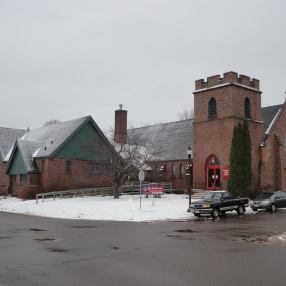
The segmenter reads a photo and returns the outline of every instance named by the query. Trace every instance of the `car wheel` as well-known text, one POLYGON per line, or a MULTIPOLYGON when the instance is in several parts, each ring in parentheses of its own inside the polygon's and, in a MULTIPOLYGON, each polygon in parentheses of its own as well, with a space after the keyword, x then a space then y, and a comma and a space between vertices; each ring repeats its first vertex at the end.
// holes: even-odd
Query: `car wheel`
POLYGON ((253 211, 257 211, 257 208, 253 207, 251 207, 253 211))
POLYGON ((221 211, 220 214, 220 216, 224 217, 225 215, 226 217, 226 212, 225 211, 221 211))
POLYGON ((239 205, 237 209, 237 214, 239 215, 243 215, 245 211, 245 209, 243 205, 239 205))
POLYGON ((275 204, 271 204, 270 210, 272 213, 276 212, 277 208, 275 204))
POLYGON ((220 213, 219 209, 215 208, 213 209, 211 215, 213 219, 214 217, 214 219, 218 217, 220 213))

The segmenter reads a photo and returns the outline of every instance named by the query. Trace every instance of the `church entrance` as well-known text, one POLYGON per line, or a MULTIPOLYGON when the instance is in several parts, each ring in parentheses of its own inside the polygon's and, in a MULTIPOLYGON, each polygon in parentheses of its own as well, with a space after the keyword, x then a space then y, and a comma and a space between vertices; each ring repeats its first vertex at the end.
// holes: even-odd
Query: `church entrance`
POLYGON ((221 190, 221 185, 220 168, 221 170, 220 164, 218 158, 214 155, 210 155, 206 161, 206 189, 215 191, 216 190, 221 190))

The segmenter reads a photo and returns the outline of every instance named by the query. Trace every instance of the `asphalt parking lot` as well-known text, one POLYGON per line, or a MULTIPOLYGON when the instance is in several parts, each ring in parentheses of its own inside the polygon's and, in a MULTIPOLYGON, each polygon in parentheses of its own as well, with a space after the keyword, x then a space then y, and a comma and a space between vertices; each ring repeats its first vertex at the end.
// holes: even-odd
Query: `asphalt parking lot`
POLYGON ((0 213, 1 220, 0 231, 0 285, 30 285, 104 285, 190 285, 194 286, 215 285, 223 286, 228 285, 266 285, 285 286, 285 280, 286 242, 283 235, 286 231, 286 211, 282 210, 274 214, 262 212, 254 215, 245 215, 240 217, 236 215, 230 215, 214 221, 210 219, 198 219, 187 221, 175 221, 144 223, 110 222, 52 219, 37 217, 0 213))

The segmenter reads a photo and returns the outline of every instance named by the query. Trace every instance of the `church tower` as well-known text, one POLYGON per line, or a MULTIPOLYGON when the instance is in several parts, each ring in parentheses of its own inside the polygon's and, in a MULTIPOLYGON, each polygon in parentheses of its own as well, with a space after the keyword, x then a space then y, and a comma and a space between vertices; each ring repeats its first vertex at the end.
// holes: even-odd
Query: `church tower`
POLYGON ((227 188, 227 178, 225 175, 229 165, 229 158, 234 126, 246 119, 248 122, 251 140, 252 156, 252 179, 253 187, 257 187, 258 179, 259 148, 263 135, 263 129, 261 115, 261 93, 259 85, 259 80, 250 78, 249 76, 239 75, 234 72, 226 72, 222 77, 219 75, 208 77, 206 81, 202 79, 195 82, 194 101, 193 143, 193 184, 195 189, 218 190, 227 188))

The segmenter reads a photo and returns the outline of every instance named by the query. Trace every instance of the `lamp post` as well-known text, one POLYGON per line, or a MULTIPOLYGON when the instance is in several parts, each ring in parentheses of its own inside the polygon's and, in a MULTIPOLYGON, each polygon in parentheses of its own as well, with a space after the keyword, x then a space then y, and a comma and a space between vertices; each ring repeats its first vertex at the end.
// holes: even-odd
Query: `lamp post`
POLYGON ((191 204, 191 195, 193 184, 193 174, 192 157, 192 149, 190 145, 189 145, 187 149, 188 162, 189 162, 188 168, 189 184, 188 188, 189 198, 189 205, 188 212, 190 212, 191 204))

